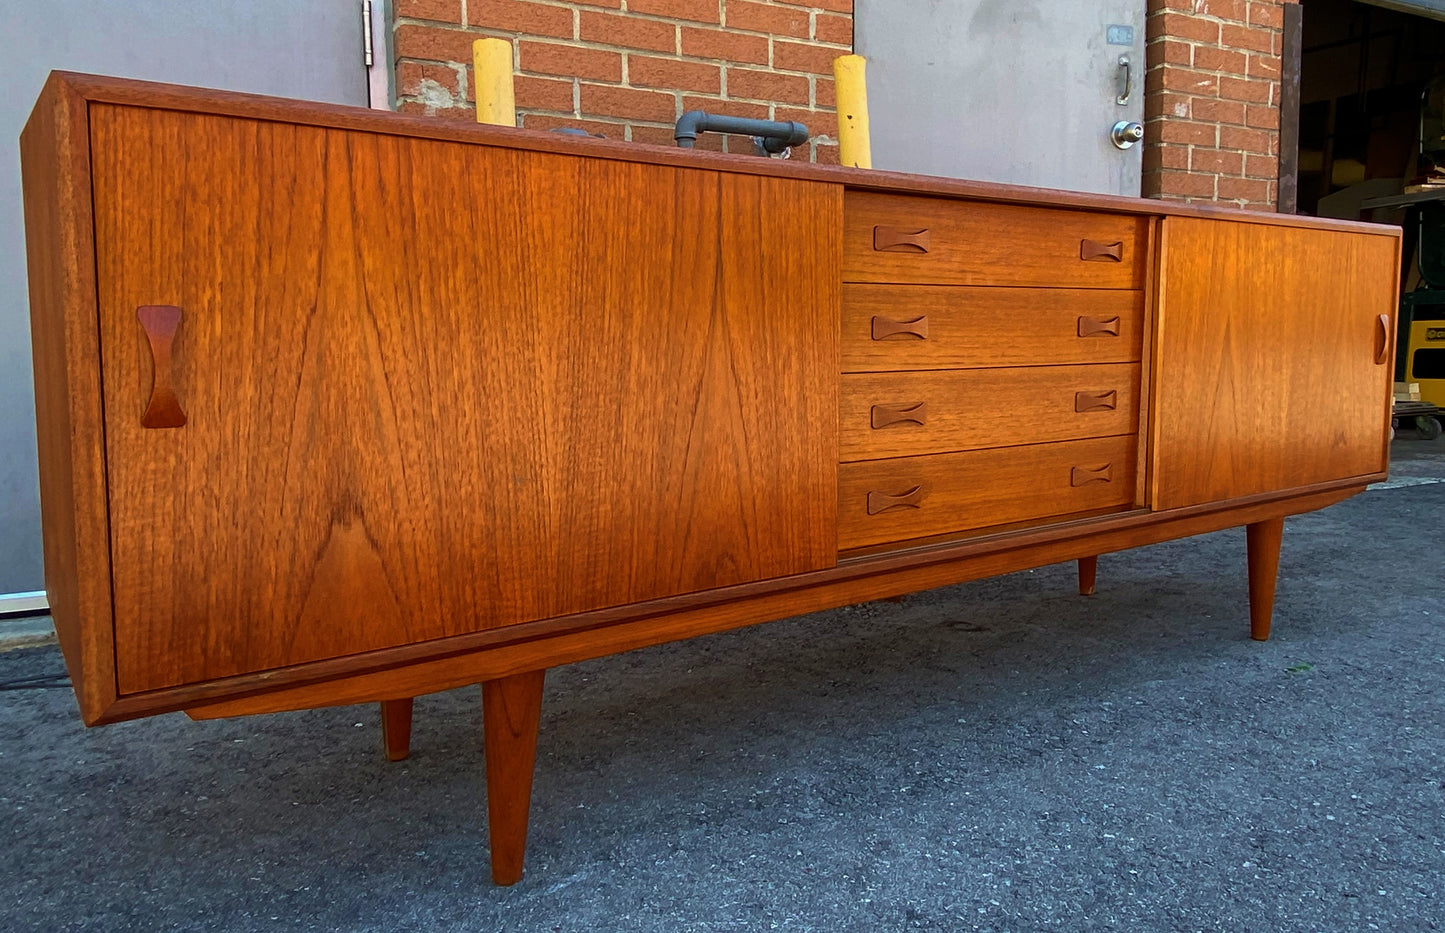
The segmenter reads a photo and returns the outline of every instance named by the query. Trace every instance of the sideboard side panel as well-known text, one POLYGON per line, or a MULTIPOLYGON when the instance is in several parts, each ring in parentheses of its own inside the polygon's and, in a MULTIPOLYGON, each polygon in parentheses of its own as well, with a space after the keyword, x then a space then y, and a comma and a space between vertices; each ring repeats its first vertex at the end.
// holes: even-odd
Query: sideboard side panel
POLYGON ((1230 221, 1172 217, 1165 219, 1155 369, 1153 509, 1174 508, 1379 473, 1385 469, 1385 439, 1388 433, 1391 366, 1380 362, 1379 340, 1394 333, 1390 322, 1382 333, 1379 317, 1394 321, 1398 238, 1390 235, 1267 226, 1230 221))
POLYGON ((105 461, 98 346, 86 102, 61 78, 52 74, 20 139, 36 412, 46 596, 84 720, 94 723, 116 697, 112 624, 105 461))
POLYGON ((129 107, 96 107, 97 216, 121 693, 132 693, 454 636, 511 624, 824 568, 836 561, 832 486, 836 482, 837 250, 826 249, 841 216, 836 186, 313 127, 129 107), (156 429, 141 426, 153 367, 135 307, 146 303, 181 307, 171 370, 186 426, 156 429))

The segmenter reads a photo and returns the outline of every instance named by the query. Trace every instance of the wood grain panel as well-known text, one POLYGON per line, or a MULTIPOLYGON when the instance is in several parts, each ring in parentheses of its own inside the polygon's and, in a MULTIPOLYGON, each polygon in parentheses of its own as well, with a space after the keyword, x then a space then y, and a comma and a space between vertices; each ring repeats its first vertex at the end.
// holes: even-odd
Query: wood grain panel
POLYGON ((1130 503, 1134 497, 1135 437, 1127 436, 842 464, 839 471, 839 550, 843 550, 1010 523, 1049 518, 1130 503), (869 494, 904 495, 922 487, 917 506, 899 506, 870 514, 869 494), (1074 468, 1097 470, 1108 466, 1111 479, 1075 486, 1074 468))
POLYGON ((851 191, 845 196, 843 277, 853 282, 1133 289, 1143 287, 1146 222, 1144 217, 851 191), (918 241, 927 241, 927 249, 877 249, 876 227, 913 233, 918 241))
MULTIPOLYGON (((696 600, 674 601, 670 613, 614 619, 608 624, 554 632, 480 650, 419 659, 393 659, 391 663, 323 680, 295 677, 287 683, 209 684, 120 699, 114 708, 117 720, 182 708, 195 720, 375 701, 404 692, 416 694, 448 689, 492 678, 604 656, 641 647, 723 631, 835 607, 890 597, 1088 556, 1103 554, 1323 508, 1364 491, 1363 485, 1301 491, 1296 495, 1162 512, 1135 511, 916 548, 876 556, 847 559, 831 570, 751 587, 750 596, 697 605, 696 600)), ((516 629, 552 627, 556 622, 530 623, 516 629)))
POLYGON ((456 635, 485 628, 826 567, 835 559, 836 333, 839 193, 820 185, 124 107, 98 107, 93 115, 101 320, 112 490, 117 645, 122 692, 140 691, 456 635), (188 425, 164 432, 141 428, 149 356, 134 314, 140 304, 174 304, 186 313, 174 345, 173 382, 188 425))
POLYGON ((1139 364, 1115 365, 1038 367, 1004 369, 851 374, 843 376, 840 409, 840 460, 847 461, 915 455, 1137 433, 1139 364), (877 405, 897 409, 920 404, 927 404, 924 422, 900 420, 875 429, 872 411, 877 405), (1115 393, 1099 401, 1095 410, 1080 411, 1079 393, 1115 393))
POLYGON ((1126 362, 1140 360, 1144 292, 1082 289, 994 288, 847 284, 843 285, 842 364, 845 372, 888 371, 911 369, 1028 366, 1067 363, 1126 362), (1081 320, 1113 321, 1118 335, 1101 333, 1081 338, 1081 320), (896 332, 895 324, 921 319, 925 336, 896 332))
POLYGON ((1376 316, 1395 313, 1398 241, 1393 237, 1320 230, 1270 228, 1224 221, 1172 218, 1164 222, 1161 295, 1156 343, 1153 508, 1164 509, 1375 473, 1384 470, 1392 375, 1389 366, 1374 363, 1376 316))
POLYGON ((110 582, 110 563, 98 339, 96 323, 95 275, 86 104, 63 81, 50 77, 20 139, 36 419, 46 597, 84 720, 96 722, 116 697, 110 582))

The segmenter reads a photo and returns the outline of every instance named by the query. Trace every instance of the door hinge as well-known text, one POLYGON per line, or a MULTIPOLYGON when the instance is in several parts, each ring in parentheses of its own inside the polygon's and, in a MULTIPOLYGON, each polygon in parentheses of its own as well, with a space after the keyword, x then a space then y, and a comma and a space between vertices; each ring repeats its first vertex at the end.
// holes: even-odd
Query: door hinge
POLYGON ((374 62, 373 49, 372 4, 372 0, 362 0, 363 38, 364 63, 366 67, 371 68, 374 62))

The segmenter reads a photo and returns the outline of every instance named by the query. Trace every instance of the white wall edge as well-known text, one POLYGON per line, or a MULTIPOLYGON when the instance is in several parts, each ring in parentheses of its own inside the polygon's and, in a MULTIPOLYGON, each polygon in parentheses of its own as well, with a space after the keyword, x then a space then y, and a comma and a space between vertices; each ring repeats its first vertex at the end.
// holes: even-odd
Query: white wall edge
POLYGON ((391 15, 391 0, 372 0, 370 22, 373 52, 371 65, 367 67, 369 105, 372 110, 395 110, 394 64, 392 56, 391 15))
POLYGON ((45 591, 19 592, 18 593, 0 594, 0 616, 23 614, 36 614, 48 612, 49 606, 45 591))

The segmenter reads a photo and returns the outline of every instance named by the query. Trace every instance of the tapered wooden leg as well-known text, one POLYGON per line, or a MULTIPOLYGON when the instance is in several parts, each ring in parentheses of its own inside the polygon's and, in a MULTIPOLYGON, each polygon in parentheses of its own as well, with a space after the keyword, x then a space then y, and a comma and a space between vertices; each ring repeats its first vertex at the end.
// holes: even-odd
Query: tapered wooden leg
POLYGON ((1095 593, 1097 562, 1097 556, 1090 556, 1078 559, 1078 575, 1080 595, 1089 596, 1095 593))
POLYGON ((484 745, 492 874, 497 885, 513 885, 522 878, 530 801, 545 671, 540 670, 482 682, 484 745))
POLYGON ((1266 641, 1270 633, 1284 518, 1277 518, 1247 525, 1248 583, 1252 639, 1266 641))
POLYGON ((413 698, 398 699, 381 701, 380 705, 384 751, 388 761, 404 761, 409 755, 413 707, 413 698))

